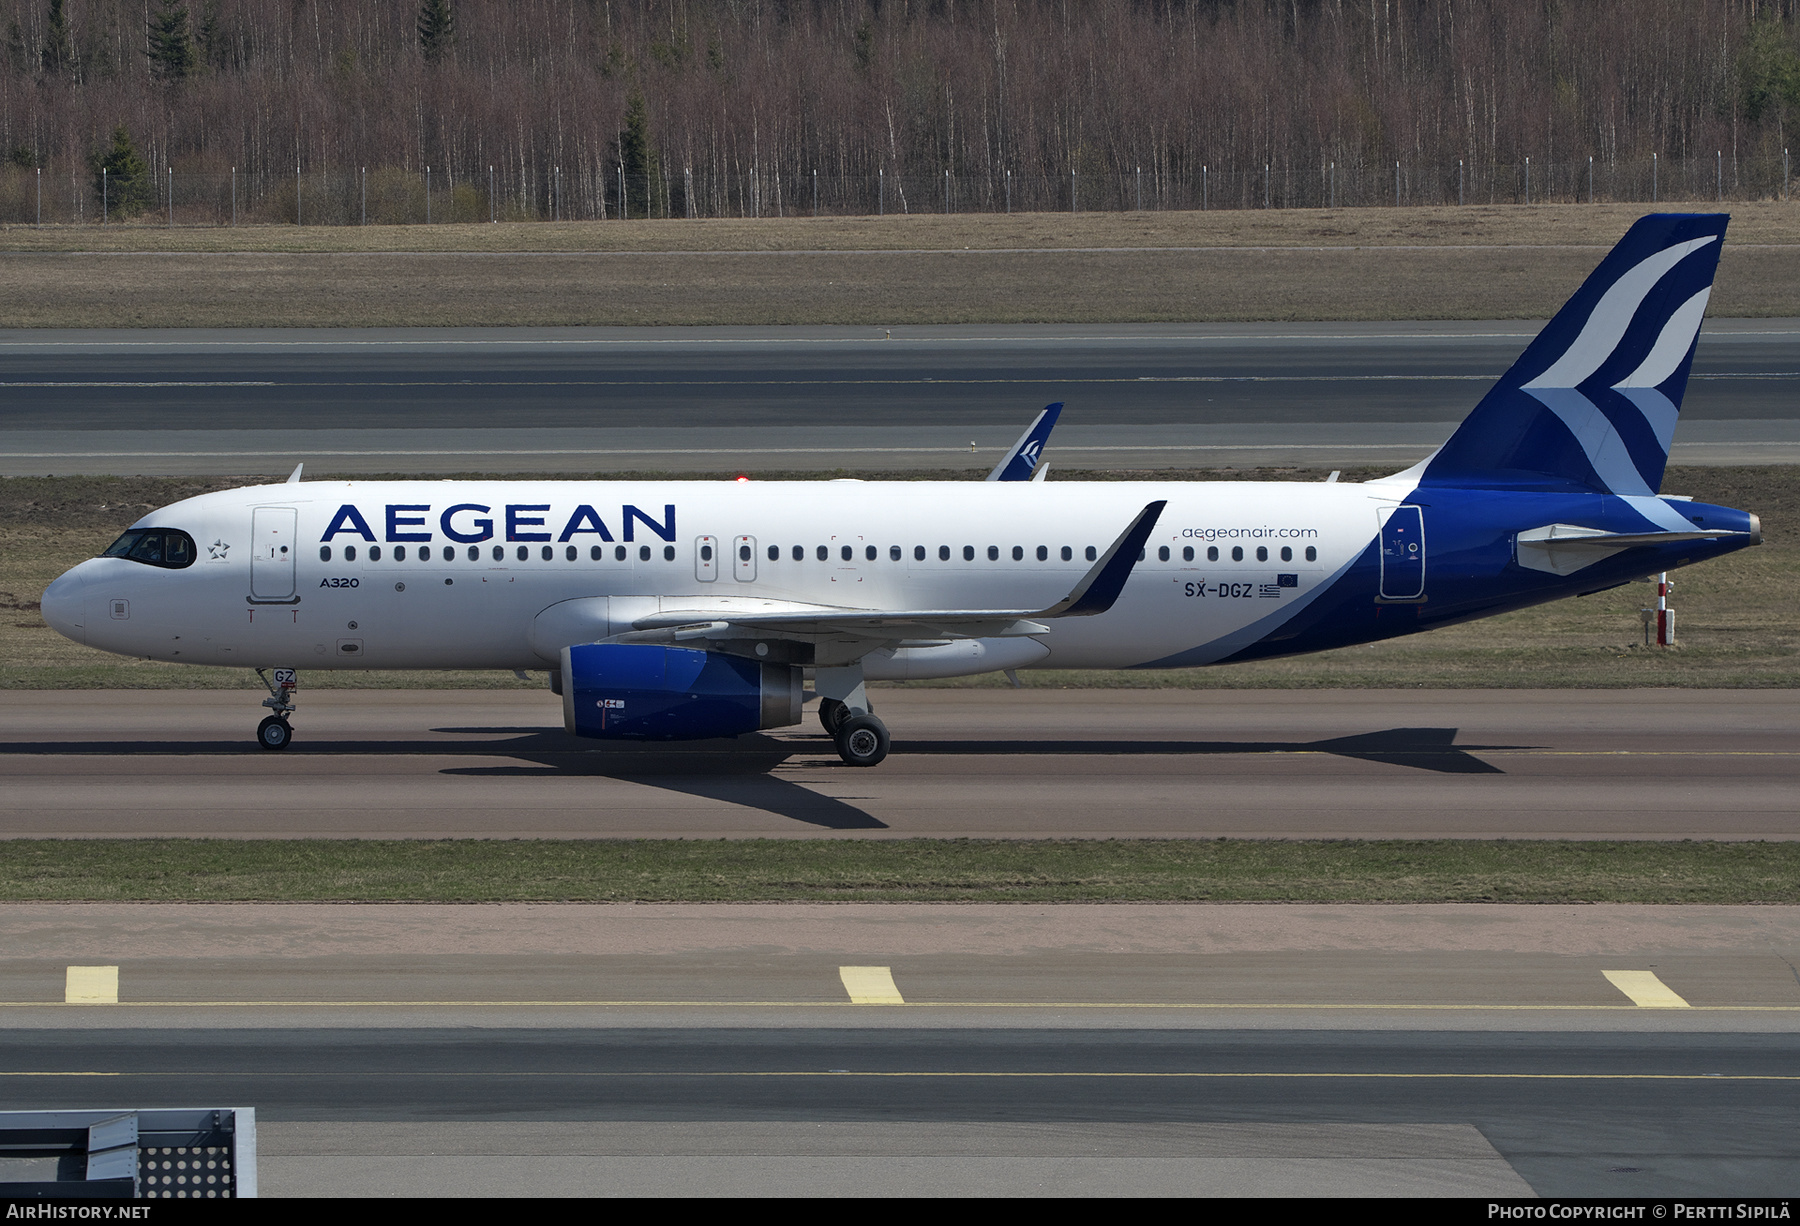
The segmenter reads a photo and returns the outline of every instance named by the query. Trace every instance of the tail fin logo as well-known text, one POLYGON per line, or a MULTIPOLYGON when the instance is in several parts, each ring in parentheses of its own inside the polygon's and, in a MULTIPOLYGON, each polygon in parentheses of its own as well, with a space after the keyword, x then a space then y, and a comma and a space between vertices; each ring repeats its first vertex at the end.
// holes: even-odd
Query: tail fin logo
POLYGON ((1634 226, 1478 406, 1443 449, 1426 465, 1421 483, 1598 490, 1623 495, 1649 495, 1661 484, 1686 383, 1688 367, 1709 297, 1728 218, 1723 215, 1670 215, 1645 216, 1634 226))

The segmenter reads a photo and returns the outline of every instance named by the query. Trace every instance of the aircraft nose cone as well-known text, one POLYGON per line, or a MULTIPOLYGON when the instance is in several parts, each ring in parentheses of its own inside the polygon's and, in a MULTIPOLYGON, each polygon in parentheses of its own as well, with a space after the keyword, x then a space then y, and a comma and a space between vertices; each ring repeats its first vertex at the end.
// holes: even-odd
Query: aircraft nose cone
POLYGON ((72 569, 51 583, 41 597, 41 613, 47 623, 59 633, 76 642, 85 644, 84 605, 86 578, 72 569))

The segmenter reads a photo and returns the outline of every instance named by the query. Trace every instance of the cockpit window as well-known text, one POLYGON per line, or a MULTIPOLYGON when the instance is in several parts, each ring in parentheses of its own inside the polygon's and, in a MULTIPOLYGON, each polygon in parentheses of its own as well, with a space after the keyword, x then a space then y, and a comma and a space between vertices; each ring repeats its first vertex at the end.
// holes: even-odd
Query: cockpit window
POLYGON ((129 530, 103 552, 102 557, 121 557, 134 561, 169 569, 181 569, 190 566, 196 559, 196 548, 193 540, 187 533, 177 530, 151 528, 129 530))

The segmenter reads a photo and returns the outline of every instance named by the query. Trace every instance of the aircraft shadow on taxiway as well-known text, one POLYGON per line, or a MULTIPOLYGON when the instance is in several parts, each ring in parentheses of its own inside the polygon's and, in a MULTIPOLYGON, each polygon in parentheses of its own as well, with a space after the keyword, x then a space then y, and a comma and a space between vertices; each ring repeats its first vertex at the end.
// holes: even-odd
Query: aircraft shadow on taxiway
MULTIPOLYGON (((395 755, 461 759, 511 759, 484 765, 445 765, 444 775, 606 777, 745 806, 829 830, 887 829, 887 824, 844 801, 815 791, 774 771, 784 765, 831 772, 847 782, 868 777, 841 765, 822 733, 779 738, 756 733, 733 740, 668 743, 599 743, 570 736, 560 729, 537 727, 445 727, 432 730, 464 740, 297 740, 284 757, 395 755)), ((891 763, 910 757, 1025 756, 1189 757, 1323 754, 1441 774, 1490 775, 1506 773, 1475 755, 1484 751, 1530 748, 1511 745, 1456 745, 1456 728, 1394 728, 1313 741, 1039 739, 899 740, 891 763)), ((13 742, 0 747, 6 755, 97 756, 193 756, 260 752, 242 741, 145 741, 13 742)))

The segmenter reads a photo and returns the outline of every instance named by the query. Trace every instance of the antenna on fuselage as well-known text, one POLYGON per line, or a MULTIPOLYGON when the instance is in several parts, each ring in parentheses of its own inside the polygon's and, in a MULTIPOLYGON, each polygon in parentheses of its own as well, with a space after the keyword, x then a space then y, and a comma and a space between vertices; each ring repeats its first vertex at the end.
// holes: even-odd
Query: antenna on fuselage
POLYGON ((302 473, 304 466, 304 462, 300 462, 287 479, 286 483, 300 483, 302 473))

